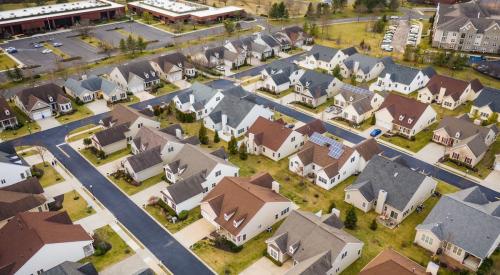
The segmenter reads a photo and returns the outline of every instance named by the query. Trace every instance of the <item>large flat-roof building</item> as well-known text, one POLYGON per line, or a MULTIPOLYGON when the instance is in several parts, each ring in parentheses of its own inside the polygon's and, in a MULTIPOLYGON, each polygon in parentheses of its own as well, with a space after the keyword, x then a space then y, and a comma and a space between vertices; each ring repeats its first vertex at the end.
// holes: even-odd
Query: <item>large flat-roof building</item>
POLYGON ((28 34, 54 30, 65 27, 69 27, 82 20, 98 21, 112 19, 121 17, 125 15, 125 9, 124 5, 105 0, 85 0, 81 1, 18 9, 14 10, 0 11, 0 37, 19 34, 28 34))
POLYGON ((245 13, 244 9, 233 6, 227 6, 219 8, 212 7, 196 3, 178 0, 145 0, 128 3, 127 5, 129 10, 138 14, 146 12, 150 13, 154 18, 163 22, 175 22, 181 20, 185 22, 189 21, 199 23, 206 23, 223 20, 227 18, 231 18, 242 17, 245 13))

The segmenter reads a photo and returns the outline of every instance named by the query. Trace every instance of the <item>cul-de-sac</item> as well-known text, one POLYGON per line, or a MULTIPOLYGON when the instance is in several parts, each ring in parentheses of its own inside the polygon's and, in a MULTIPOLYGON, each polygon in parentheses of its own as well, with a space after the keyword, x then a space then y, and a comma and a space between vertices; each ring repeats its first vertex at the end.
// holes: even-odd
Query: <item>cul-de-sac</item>
POLYGON ((500 272, 500 0, 17 0, 1 0, 0 5, 0 275, 150 275, 157 274, 330 275, 341 274, 380 275, 495 275, 500 272))

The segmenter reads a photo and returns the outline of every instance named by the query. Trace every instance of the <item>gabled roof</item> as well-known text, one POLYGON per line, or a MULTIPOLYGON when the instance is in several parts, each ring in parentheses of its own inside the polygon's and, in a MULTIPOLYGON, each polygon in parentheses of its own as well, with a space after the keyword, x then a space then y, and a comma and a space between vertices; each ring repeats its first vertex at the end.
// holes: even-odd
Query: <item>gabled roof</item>
POLYGON ((106 146, 126 139, 125 133, 129 130, 129 125, 130 124, 127 123, 123 124, 119 124, 115 126, 105 129, 94 134, 94 136, 97 142, 102 146, 106 146))
POLYGON ((263 146, 275 151, 279 150, 284 143, 288 141, 288 137, 293 133, 293 130, 289 128, 285 125, 281 123, 269 120, 259 116, 248 130, 247 135, 253 134, 255 144, 259 146, 263 146))
POLYGON ((473 101, 473 105, 477 107, 481 107, 488 106, 494 112, 500 113, 500 90, 495 89, 488 87, 484 87, 478 97, 473 101))
POLYGON ((330 151, 329 147, 317 144, 313 142, 308 141, 303 147, 296 155, 301 161, 303 165, 307 165, 313 163, 319 166, 323 167, 324 172, 326 173, 329 178, 331 178, 337 175, 339 171, 347 161, 350 157, 354 151, 353 149, 344 145, 342 147, 342 151, 341 155, 337 158, 332 157, 329 155, 330 151))
POLYGON ((395 63, 390 57, 381 58, 384 64, 384 70, 381 72, 380 77, 385 77, 388 73, 392 82, 399 83, 407 85, 411 84, 420 71, 421 72, 430 78, 437 73, 431 68, 433 67, 428 67, 421 70, 416 68, 409 67, 395 63))
POLYGON ((44 275, 98 275, 98 273, 96 269, 93 265, 93 264, 89 262, 86 263, 82 263, 66 261, 42 273, 44 275))
POLYGON ((186 56, 182 53, 176 52, 177 53, 173 53, 165 55, 160 56, 153 60, 155 61, 160 67, 164 73, 168 73, 174 65, 181 69, 190 68, 194 67, 193 66, 188 60, 186 56))
MULTIPOLYGON (((288 199, 275 192, 270 187, 264 187, 265 183, 259 180, 262 177, 266 177, 267 186, 272 186, 272 178, 266 173, 262 173, 249 178, 237 177, 225 177, 207 194, 203 200, 204 203, 208 203, 217 216, 214 221, 230 233, 235 236, 252 220, 255 215, 266 203, 279 202, 290 202, 288 199), (233 221, 241 222, 238 227, 235 227, 233 221)), ((272 212, 268 215, 274 215, 272 212)))
POLYGON ((26 88, 18 92, 17 95, 19 99, 26 109, 29 111, 33 108, 38 101, 42 101, 43 103, 48 104, 55 102, 62 104, 70 102, 70 101, 66 96, 62 88, 53 83, 46 84, 30 88, 26 88))
POLYGON ((330 62, 337 53, 339 50, 337 49, 319 45, 314 45, 310 51, 308 52, 317 60, 318 60, 326 62, 330 62))
POLYGON ((227 124, 231 127, 235 128, 249 115, 251 110, 257 105, 251 98, 240 86, 232 88, 223 92, 224 96, 220 102, 209 115, 213 122, 217 123, 221 122, 222 115, 227 115, 227 124), (239 96, 238 94, 244 94, 243 96, 239 96))
POLYGON ((394 250, 390 248, 388 248, 379 253, 376 257, 371 260, 361 271, 358 275, 377 275, 381 274, 388 275, 410 275, 414 274, 419 275, 423 275, 427 274, 425 268, 394 250))
POLYGON ((0 229, 0 243, 3 243, 0 247, 0 273, 8 272, 9 273, 14 273, 18 270, 34 255, 46 244, 86 241, 92 242, 91 236, 85 231, 81 225, 73 225, 70 218, 66 212, 24 212, 17 215, 7 223, 4 227, 0 229), (3 269, 8 267, 8 270, 3 269))
POLYGON ((315 119, 307 123, 296 129, 295 130, 303 135, 310 136, 314 133, 317 133, 322 134, 326 132, 326 129, 322 120, 318 119, 315 119))
POLYGON ((136 76, 144 80, 144 82, 149 82, 154 81, 159 79, 159 75, 155 72, 152 66, 149 61, 145 60, 121 65, 116 67, 120 72, 128 83, 134 76, 136 76))
POLYGON ((128 106, 120 104, 116 104, 113 108, 109 115, 105 118, 101 120, 106 128, 112 125, 110 124, 116 125, 134 122, 137 118, 141 117, 146 118, 152 120, 153 118, 144 111, 139 111, 128 106))
POLYGON ((426 86, 431 93, 435 95, 439 94, 441 89, 445 89, 444 96, 451 96, 454 100, 458 100, 465 91, 469 85, 469 83, 465 81, 445 76, 435 74, 430 80, 426 86))
POLYGON ((358 53, 357 49, 354 47, 350 47, 348 48, 342 49, 342 51, 345 55, 350 56, 355 54, 358 53))
POLYGON ((365 161, 369 161, 372 157, 381 153, 382 151, 381 147, 378 144, 375 139, 371 138, 367 139, 360 143, 354 146, 353 149, 357 151, 365 161))
POLYGON ((25 193, 36 194, 40 194, 44 193, 44 190, 39 181, 38 178, 34 177, 29 177, 29 178, 11 185, 0 188, 0 191, 7 191, 25 193))
POLYGON ((118 85, 108 80, 101 77, 94 76, 90 76, 89 78, 82 80, 76 80, 72 78, 68 78, 65 83, 63 87, 71 89, 76 96, 80 96, 86 93, 91 93, 99 91, 107 95, 111 95, 118 89, 120 89, 118 85))
POLYGON ((500 201, 490 202, 488 200, 479 187, 473 187, 455 193, 444 195, 435 206, 430 213, 422 223, 415 228, 418 230, 431 230, 441 241, 448 241, 462 248, 477 257, 484 259, 488 254, 500 234, 500 201))
POLYGON ((379 191, 383 190, 387 192, 387 198, 385 203, 393 207, 398 210, 403 211, 427 176, 413 170, 399 162, 391 160, 379 155, 374 155, 365 168, 353 184, 347 187, 345 191, 355 190, 359 190, 365 198, 369 202, 377 198, 379 191))
POLYGON ((4 97, 0 96, 0 121, 9 119, 13 118, 17 118, 15 114, 10 107, 4 97))
POLYGON ((182 93, 177 96, 181 103, 187 103, 190 99, 191 94, 194 98, 193 106, 199 106, 199 108, 194 108, 197 110, 204 108, 206 103, 212 99, 215 95, 219 93, 218 90, 206 85, 201 83, 195 82, 189 89, 182 93))
POLYGON ((46 198, 40 194, 35 194, 29 193, 0 190, 0 221, 7 219, 14 216, 18 213, 30 210, 42 205, 46 202, 46 198))
POLYGON ((351 55, 344 60, 343 62, 345 65, 349 70, 353 70, 356 63, 358 63, 358 68, 366 74, 370 72, 375 66, 377 64, 381 62, 380 58, 376 58, 369 56, 357 53, 356 53, 352 55, 351 55))
POLYGON ((0 152, 0 163, 4 163, 8 164, 17 165, 23 166, 30 167, 30 166, 25 160, 15 153, 15 151, 13 147, 12 148, 12 153, 1 151, 0 152))
POLYGON ((161 147, 156 147, 140 152, 132 156, 126 158, 127 163, 128 162, 135 173, 138 173, 159 164, 162 164, 163 161, 161 157, 161 147))
POLYGON ((279 46, 279 44, 277 40, 273 37, 271 35, 265 34, 261 34, 261 39, 270 47, 275 47, 279 46))
POLYGON ((319 98, 323 96, 327 95, 327 89, 332 82, 333 82, 335 78, 328 74, 324 74, 317 72, 313 70, 306 70, 304 74, 300 77, 299 81, 304 88, 308 90, 311 94, 313 98, 319 98))
MULTIPOLYGON (((294 210, 290 214, 270 239, 266 240, 266 243, 272 244, 276 247, 284 254, 291 256, 298 264, 291 269, 289 274, 300 274, 305 270, 311 270, 311 267, 317 263, 317 259, 328 253, 328 259, 326 259, 325 271, 331 269, 333 263, 347 245, 356 243, 361 244, 362 242, 341 229, 342 225, 341 221, 333 214, 325 215, 321 217, 309 212, 294 210), (340 222, 340 227, 335 227, 330 225, 333 218, 340 222), (295 252, 291 253, 289 248, 294 247, 295 252), (297 268, 301 270, 302 272, 293 271, 297 268)), ((316 266, 313 270, 318 270, 316 266)))
POLYGON ((406 128, 412 129, 416 123, 420 118, 426 110, 428 108, 433 108, 429 105, 418 101, 417 100, 400 95, 392 93, 386 97, 379 109, 379 111, 386 108, 393 118, 392 123, 402 126, 406 128))

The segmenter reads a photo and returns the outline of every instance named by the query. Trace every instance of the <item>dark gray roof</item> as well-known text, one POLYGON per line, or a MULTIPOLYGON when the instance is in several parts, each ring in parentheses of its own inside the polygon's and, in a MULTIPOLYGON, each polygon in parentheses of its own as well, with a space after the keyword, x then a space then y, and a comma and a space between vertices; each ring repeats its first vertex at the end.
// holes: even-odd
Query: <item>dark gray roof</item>
POLYGON ((489 106, 492 111, 495 112, 500 113, 500 90, 495 89, 488 87, 484 87, 477 98, 474 100, 473 105, 477 107, 489 106))
POLYGON ((393 82, 401 83, 406 85, 410 84, 421 70, 424 75, 426 75, 430 78, 436 73, 430 66, 422 70, 415 68, 409 67, 395 63, 394 63, 392 59, 386 57, 382 59, 384 64, 384 70, 381 72, 380 77, 385 77, 386 74, 390 74, 390 77, 393 82))
POLYGON ((155 72, 149 61, 145 60, 144 61, 140 61, 127 64, 121 65, 117 67, 126 80, 129 81, 134 74, 141 78, 146 82, 150 82, 159 79, 159 75, 155 72))
POLYGON ((173 201, 177 204, 181 203, 203 192, 204 190, 201 184, 206 180, 206 175, 207 171, 203 170, 185 179, 168 186, 167 189, 173 201))
POLYGON ((153 148, 139 153, 135 155, 128 157, 126 160, 130 165, 133 170, 137 173, 154 166, 162 163, 163 161, 161 157, 160 150, 161 149, 158 145, 158 147, 153 148))
POLYGON ((87 92, 95 92, 100 91, 106 95, 110 95, 117 89, 119 89, 118 85, 106 79, 99 77, 95 76, 91 76, 84 80, 77 80, 70 78, 65 82, 64 87, 71 89, 77 97, 87 92))
POLYGON ((345 190, 359 190, 363 195, 367 201, 371 201, 377 197, 380 190, 387 191, 387 196, 386 203, 400 211, 404 210, 407 205, 415 193, 426 178, 426 176, 418 172, 414 171, 408 167, 396 161, 392 161, 379 155, 374 155, 365 168, 352 185, 348 186, 345 190))
POLYGON ((345 55, 350 56, 355 54, 358 53, 358 52, 355 47, 350 47, 348 48, 342 49, 342 51, 345 55))
POLYGON ((441 241, 450 241, 470 253, 481 258, 485 258, 500 234, 500 201, 490 202, 477 186, 454 193, 443 196, 422 223, 415 228, 418 229, 431 230, 441 241))
POLYGON ((218 93, 218 90, 211 87, 203 84, 201 83, 195 82, 189 89, 182 93, 178 95, 179 100, 182 104, 183 103, 189 102, 189 98, 192 94, 194 98, 194 102, 193 106, 197 105, 200 107, 194 109, 202 109, 207 102, 218 93))
POLYGON ((353 70, 355 62, 356 63, 358 63, 359 69, 365 73, 365 74, 370 72, 377 63, 381 62, 381 60, 380 59, 361 54, 357 53, 350 56, 346 59, 344 61, 345 66, 350 70, 353 70))
POLYGON ((0 151, 0 162, 18 165, 26 166, 30 166, 25 160, 15 153, 10 153, 2 151, 0 151))
POLYGON ((313 55, 316 60, 320 60, 326 62, 330 62, 335 55, 336 55, 339 50, 337 49, 319 45, 314 45, 310 51, 308 52, 312 55, 313 55))
POLYGON ((311 95, 315 98, 319 98, 323 96, 327 95, 327 89, 330 84, 334 81, 334 77, 330 75, 317 72, 313 70, 306 70, 304 74, 300 77, 299 81, 304 87, 310 91, 311 95))
POLYGON ((222 116, 223 114, 227 115, 227 124, 232 127, 235 128, 248 116, 250 112, 256 105, 253 101, 251 96, 247 96, 247 94, 241 87, 237 87, 223 92, 224 96, 220 102, 209 115, 213 122, 217 123, 221 122, 222 116), (243 96, 237 96, 243 94, 243 96))
POLYGON ((122 140, 126 140, 125 132, 129 131, 128 130, 128 124, 121 124, 114 126, 95 133, 95 137, 101 146, 106 146, 122 140))
POLYGON ((261 34, 261 39, 270 47, 275 47, 279 46, 279 44, 277 40, 270 35, 266 34, 261 34))
POLYGON ((89 262, 85 263, 82 263, 66 261, 42 273, 44 275, 97 275, 98 273, 93 264, 89 262))
POLYGON ((210 153, 213 155, 221 159, 226 160, 228 159, 228 157, 227 153, 224 148, 225 147, 220 147, 219 149, 215 150, 212 152, 210 153))
POLYGON ((447 4, 440 4, 438 11, 438 17, 437 25, 439 29, 458 32, 463 26, 469 22, 472 23, 479 33, 483 32, 489 27, 496 23, 500 25, 500 21, 498 17, 500 14, 500 5, 497 0, 489 1, 481 0, 483 1, 470 1, 465 3, 447 4))

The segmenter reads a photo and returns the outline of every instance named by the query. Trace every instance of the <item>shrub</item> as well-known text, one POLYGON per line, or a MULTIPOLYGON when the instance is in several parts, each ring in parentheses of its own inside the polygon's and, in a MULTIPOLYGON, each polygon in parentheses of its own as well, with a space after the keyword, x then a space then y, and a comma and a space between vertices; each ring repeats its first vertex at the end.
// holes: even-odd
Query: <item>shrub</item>
POLYGON ((229 252, 236 253, 240 252, 243 248, 243 246, 238 246, 232 242, 228 240, 224 237, 222 236, 218 236, 214 241, 214 246, 218 248, 229 252))
POLYGON ((83 140, 83 144, 86 146, 88 146, 92 144, 92 140, 89 138, 84 138, 83 140))
POLYGON ((232 135, 231 139, 228 144, 228 150, 230 154, 235 155, 237 153, 238 153, 237 141, 235 137, 233 136, 232 135))
POLYGON ((490 271, 493 266, 493 262, 491 258, 488 258, 484 259, 481 265, 477 271, 477 273, 478 275, 482 275, 489 274, 490 271))
POLYGON ((242 160, 246 160, 248 157, 246 144, 243 142, 242 142, 239 149, 239 158, 242 160))
POLYGON ((376 219, 373 219, 370 225, 370 229, 373 231, 376 231, 378 226, 377 221, 376 223, 376 219))
POLYGON ((329 212, 333 209, 336 208, 336 204, 335 201, 332 201, 330 204, 330 205, 327 211, 329 212))
POLYGON ((214 138, 213 139, 214 143, 219 143, 220 142, 220 138, 218 134, 218 131, 215 131, 214 138))
POLYGON ((188 218, 188 214, 189 212, 185 210, 181 211, 178 215, 178 220, 181 221, 186 220, 188 218))
POLYGON ((346 218, 344 222, 345 227, 349 229, 355 229, 357 224, 357 218, 354 207, 352 207, 348 210, 346 218))
POLYGON ((44 170, 39 168, 35 166, 32 166, 31 171, 32 176, 33 176, 39 179, 44 175, 44 170))

